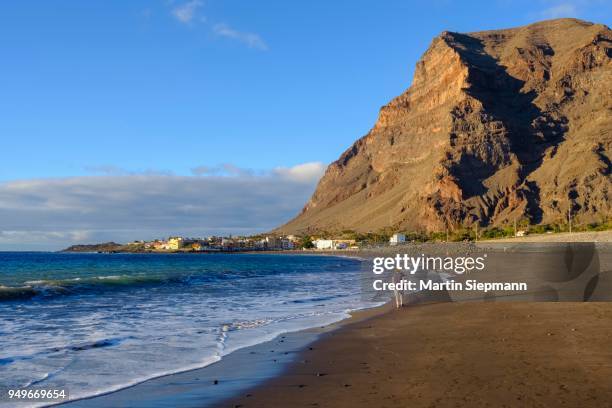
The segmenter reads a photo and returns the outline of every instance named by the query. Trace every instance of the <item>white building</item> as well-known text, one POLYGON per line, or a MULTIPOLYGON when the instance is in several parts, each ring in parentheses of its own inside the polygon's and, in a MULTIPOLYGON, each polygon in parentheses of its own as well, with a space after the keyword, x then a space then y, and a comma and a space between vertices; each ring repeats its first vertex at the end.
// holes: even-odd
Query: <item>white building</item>
POLYGON ((317 249, 322 249, 320 250, 329 249, 334 249, 334 242, 333 240, 325 239, 318 239, 314 241, 313 242, 313 243, 317 249))
POLYGON ((396 233, 392 235, 389 241, 391 245, 396 245, 400 243, 404 243, 406 240, 405 234, 400 233, 396 233))

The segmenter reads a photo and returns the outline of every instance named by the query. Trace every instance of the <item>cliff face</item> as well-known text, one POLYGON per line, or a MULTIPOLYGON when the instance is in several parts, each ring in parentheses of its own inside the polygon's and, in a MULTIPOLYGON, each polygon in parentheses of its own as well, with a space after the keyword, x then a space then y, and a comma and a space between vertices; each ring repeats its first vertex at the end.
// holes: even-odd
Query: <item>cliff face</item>
POLYGON ((583 220, 597 220, 610 215, 612 126, 612 32, 608 27, 573 19, 562 19, 542 22, 519 28, 464 34, 445 32, 435 39, 417 64, 413 81, 409 89, 382 108, 375 126, 330 165, 312 197, 298 216, 278 230, 287 233, 342 230, 373 231, 388 227, 400 230, 424 229, 431 231, 478 223, 483 226, 498 225, 516 219, 527 218, 533 223, 555 222, 563 218, 571 207, 572 215, 583 220))

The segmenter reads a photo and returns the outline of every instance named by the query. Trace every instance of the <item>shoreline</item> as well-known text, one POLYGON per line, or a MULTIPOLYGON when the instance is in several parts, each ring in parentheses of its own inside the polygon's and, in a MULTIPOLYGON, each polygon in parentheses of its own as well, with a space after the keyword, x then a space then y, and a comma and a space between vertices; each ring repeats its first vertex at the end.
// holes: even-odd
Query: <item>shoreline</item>
POLYGON ((612 319, 612 303, 469 303, 437 303, 393 310, 366 320, 346 325, 317 340, 299 355, 302 363, 292 363, 283 374, 249 390, 241 396, 218 403, 214 407, 271 407, 277 401, 292 401, 291 407, 380 407, 407 406, 416 407, 477 406, 569 406, 596 407, 607 406, 612 399, 612 386, 608 383, 612 372, 612 351, 609 346, 612 329, 607 323, 612 319))
MULTIPOLYGON (((494 301, 476 297, 465 301, 435 300, 431 303, 419 303, 374 316, 368 320, 345 325, 316 341, 299 355, 302 363, 293 363, 280 375, 238 396, 213 405, 217 407, 264 408, 274 406, 275 401, 292 401, 292 407, 409 407, 530 406, 572 406, 591 407, 610 406, 612 391, 609 379, 612 375, 612 349, 608 346, 612 335, 612 302, 559 302, 505 301, 501 298, 494 301)), ((510 271, 515 267, 529 275, 542 271, 547 259, 534 259, 505 255, 507 249, 513 252, 514 248, 488 242, 468 249, 498 252, 498 262, 491 266, 498 271, 510 271)), ((598 262, 601 271, 611 271, 611 244, 601 244, 598 262)), ((560 243, 550 243, 545 247, 557 247, 560 243)))
MULTIPOLYGON (((294 388, 314 390, 307 393, 319 395, 320 380, 331 372, 325 361, 339 359, 339 363, 349 375, 340 377, 341 382, 359 373, 358 366, 348 367, 356 356, 367 355, 371 350, 366 347, 360 332, 371 330, 370 336, 377 336, 379 331, 393 332, 391 320, 398 317, 401 322, 408 314, 415 313, 419 316, 413 323, 420 325, 429 325, 428 311, 439 308, 438 314, 454 315, 453 320, 460 319, 463 308, 475 307, 471 313, 484 312, 483 316, 494 327, 499 324, 495 312, 505 314, 507 310, 525 308, 529 310, 548 310, 546 304, 530 303, 521 303, 489 305, 480 302, 465 306, 454 303, 441 303, 412 306, 395 311, 390 304, 350 312, 351 317, 320 327, 308 328, 278 335, 274 339, 240 349, 225 355, 222 359, 207 366, 149 379, 129 387, 67 403, 63 406, 93 407, 120 406, 140 407, 237 406, 268 406, 278 396, 295 399, 294 388), (362 348, 351 353, 338 346, 336 339, 345 337, 344 346, 359 342, 362 348), (311 355, 320 355, 318 363, 304 364, 299 361, 312 360, 311 355), (142 395, 157 396, 152 400, 142 400, 142 395), (354 328, 367 321, 368 325, 354 328), (241 359, 253 363, 245 365, 241 359)), ((402 331, 390 337, 391 346, 382 342, 375 346, 384 351, 393 347, 398 338, 404 337, 406 333, 402 331)), ((310 255, 342 257, 346 254, 330 253, 318 253, 310 255)), ((604 313, 612 312, 612 305, 603 303, 601 307, 604 313)), ((445 333, 446 326, 439 324, 437 333, 445 333)), ((316 403, 325 405, 320 401, 304 402, 304 407, 316 403)), ((387 375, 389 367, 380 367, 379 370, 387 375)), ((425 337, 430 340, 436 336, 434 332, 425 337)), ((560 308, 572 309, 571 304, 565 304, 560 308)), ((350 404, 359 404, 350 395, 350 404)), ((349 382, 345 382, 347 388, 354 386, 349 382)), ((423 343, 422 339, 415 339, 415 343, 423 343)), ((588 320, 590 316, 584 315, 581 319, 588 320)), ((589 307, 576 304, 576 308, 589 307)), ((595 321, 593 330, 599 328, 595 321)), ((548 321, 542 320, 540 324, 545 325, 548 321)), ((612 338, 612 332, 605 335, 612 338)), ((565 316, 552 316, 556 319, 565 316)), ((395 246, 394 250, 403 249, 395 246)), ((380 387, 387 387, 384 382, 380 387)))
MULTIPOLYGON (((298 351, 300 343, 313 341, 316 336, 328 329, 327 326, 335 327, 350 318, 349 314, 361 313, 363 307, 368 308, 376 304, 365 304, 352 296, 349 302, 325 302, 328 306, 316 308, 312 306, 308 307, 305 314, 297 313, 297 319, 290 319, 279 325, 271 325, 262 330, 248 334, 247 330, 240 332, 236 335, 238 342, 223 346, 211 352, 222 356, 221 361, 225 366, 225 360, 230 358, 235 361, 234 353, 251 359, 249 353, 239 351, 265 343, 270 343, 288 333, 300 333, 293 342, 296 346, 292 349, 288 349, 288 357, 279 356, 278 366, 298 351), (306 334, 302 334, 303 331, 310 331, 306 334)), ((150 359, 159 361, 159 364, 151 365, 155 370, 148 370, 118 371, 118 378, 125 380, 113 383, 109 387, 110 381, 95 381, 97 373, 93 370, 89 379, 83 379, 92 385, 80 392, 76 387, 70 393, 73 400, 63 402, 63 406, 90 406, 87 401, 97 401, 92 406, 109 406, 101 401, 111 395, 123 393, 124 390, 134 389, 139 393, 142 385, 149 382, 155 382, 159 387, 168 388, 167 381, 171 382, 178 378, 184 378, 183 373, 206 370, 210 367, 220 365, 214 358, 203 358, 208 352, 204 350, 187 362, 192 364, 181 364, 182 359, 173 359, 167 364, 160 364, 166 360, 162 355, 150 354, 150 359)), ((359 262, 352 262, 340 261, 342 257, 323 254, 313 254, 315 259, 306 262, 319 270, 317 265, 345 265, 344 271, 358 270, 359 262)), ((269 361, 264 361, 259 365, 267 375, 275 375, 269 361)), ((194 388, 201 388, 202 382, 196 380, 194 375, 194 388)), ((280 306, 278 316, 293 314, 282 312, 285 306, 280 306)), ((202 341, 198 344, 204 349, 209 344, 202 341)), ((140 350, 147 349, 148 342, 143 342, 140 350)), ((201 314, 208 314, 207 309, 201 309, 201 314)), ((305 260, 301 259, 296 261, 300 266, 305 260)), ((248 318, 243 316, 236 316, 239 320, 248 318)), ((280 259, 275 257, 276 261, 270 261, 276 264, 280 259)), ((278 267, 283 267, 286 263, 280 263, 278 267)), ((45 405, 49 406, 53 402, 46 402, 45 405)), ((223 373, 224 369, 214 369, 223 373)), ((55 256, 63 254, 50 253, 55 256)), ((119 360, 116 366, 121 366, 119 360)), ((241 378, 234 378, 236 382, 241 378)), ((53 405, 60 405, 60 401, 53 405)), ((110 363, 114 364, 111 358, 110 363)), ((257 260, 252 261, 257 264, 257 260)), ((223 387, 214 387, 218 389, 223 387)), ((134 351, 138 352, 135 347, 134 351)), ((332 272, 336 269, 332 268, 332 272)))
POLYGON ((219 360, 202 367, 188 369, 143 380, 119 389, 47 406, 102 408, 110 406, 124 406, 148 408, 152 402, 155 407, 164 407, 173 408, 190 406, 195 399, 199 403, 195 406, 211 406, 233 397, 241 392, 259 384, 281 375, 287 367, 298 359, 299 354, 311 344, 348 324, 358 322, 389 311, 391 307, 389 303, 382 305, 350 311, 348 317, 323 326, 317 326, 279 334, 270 340, 237 349, 223 356, 219 360), (155 396, 152 401, 149 396, 155 396), (236 376, 236 372, 242 373, 236 376))

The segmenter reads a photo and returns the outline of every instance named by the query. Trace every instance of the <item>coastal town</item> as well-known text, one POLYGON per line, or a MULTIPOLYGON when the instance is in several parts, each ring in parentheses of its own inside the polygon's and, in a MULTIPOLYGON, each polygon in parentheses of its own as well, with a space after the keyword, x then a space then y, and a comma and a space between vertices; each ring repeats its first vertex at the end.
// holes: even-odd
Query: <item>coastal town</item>
POLYGON ((153 252, 158 253, 191 252, 209 253, 220 252, 282 251, 303 250, 347 250, 359 248, 357 241, 353 239, 345 239, 341 238, 331 239, 307 236, 303 237, 292 235, 279 236, 267 235, 266 236, 236 237, 209 236, 204 238, 193 238, 177 236, 172 236, 165 239, 146 240, 138 240, 123 244, 112 242, 93 244, 73 245, 63 251, 68 252, 153 252))
POLYGON ((256 239, 245 237, 232 237, 211 236, 204 238, 169 237, 168 239, 158 239, 151 241, 135 241, 128 243, 128 246, 141 247, 146 250, 153 251, 182 251, 207 252, 253 250, 290 250, 295 249, 298 245, 298 241, 294 236, 280 237, 268 236, 256 239))
POLYGON ((492 240, 501 241, 527 238, 528 234, 532 241, 544 241, 569 239, 576 240, 579 234, 584 237, 580 240, 599 240, 598 236, 612 230, 612 224, 608 220, 604 222, 578 225, 572 229, 570 225, 556 224, 524 227, 518 230, 517 225, 501 228, 495 227, 487 229, 460 229, 453 231, 427 233, 377 232, 359 233, 349 230, 334 234, 330 233, 321 233, 317 235, 274 235, 268 234, 249 236, 211 236, 199 238, 176 236, 150 240, 137 240, 122 244, 114 242, 91 244, 76 244, 62 250, 62 252, 136 253, 203 253, 226 252, 283 251, 348 251, 375 247, 392 246, 414 243, 437 242, 474 242, 492 240))
POLYGON ((147 251, 166 252, 170 251, 207 252, 258 251, 275 251, 309 249, 330 250, 357 249, 356 240, 352 239, 329 239, 314 237, 301 237, 293 235, 279 236, 266 235, 268 236, 244 237, 231 237, 211 236, 203 238, 172 237, 150 241, 133 241, 126 245, 147 251))

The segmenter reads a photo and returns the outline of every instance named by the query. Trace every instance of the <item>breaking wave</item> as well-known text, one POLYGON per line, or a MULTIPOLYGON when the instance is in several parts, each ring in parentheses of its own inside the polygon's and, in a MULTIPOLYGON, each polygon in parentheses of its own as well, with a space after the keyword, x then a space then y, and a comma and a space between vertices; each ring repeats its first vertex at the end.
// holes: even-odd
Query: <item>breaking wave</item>
POLYGON ((52 280, 40 280, 26 281, 20 286, 4 286, 0 285, 0 302, 4 301, 25 300, 33 298, 46 298, 60 296, 101 292, 111 290, 117 290, 148 286, 175 284, 182 284, 187 285, 193 282, 192 276, 166 276, 144 275, 110 275, 108 276, 102 276, 83 278, 76 278, 52 280))

